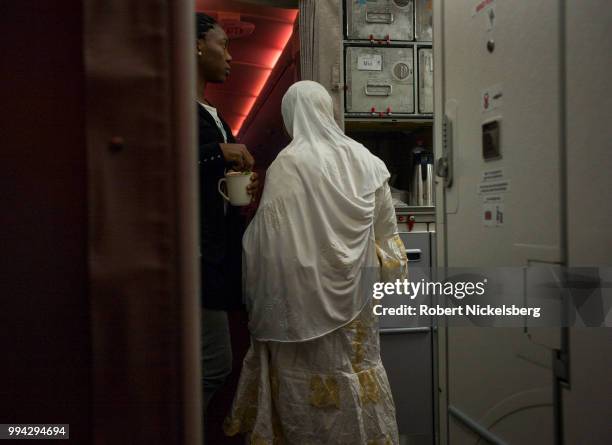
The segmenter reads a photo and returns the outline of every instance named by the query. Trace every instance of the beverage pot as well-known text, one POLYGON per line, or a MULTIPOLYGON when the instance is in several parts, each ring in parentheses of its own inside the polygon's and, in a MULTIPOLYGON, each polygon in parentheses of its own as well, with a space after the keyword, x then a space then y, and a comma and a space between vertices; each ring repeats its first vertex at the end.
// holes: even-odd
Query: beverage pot
POLYGON ((421 141, 417 141, 417 146, 413 149, 412 156, 412 164, 413 168, 410 195, 410 206, 434 206, 433 192, 434 186, 433 181, 434 177, 433 168, 433 154, 430 150, 425 149, 421 141))

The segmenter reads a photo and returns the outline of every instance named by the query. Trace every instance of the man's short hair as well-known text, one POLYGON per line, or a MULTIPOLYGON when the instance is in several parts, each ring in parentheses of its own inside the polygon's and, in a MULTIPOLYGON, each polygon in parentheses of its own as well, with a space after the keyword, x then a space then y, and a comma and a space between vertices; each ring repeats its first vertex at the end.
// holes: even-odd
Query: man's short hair
POLYGON ((198 40, 204 37, 208 31, 219 23, 213 18, 206 14, 198 11, 195 15, 196 21, 196 37, 198 40))

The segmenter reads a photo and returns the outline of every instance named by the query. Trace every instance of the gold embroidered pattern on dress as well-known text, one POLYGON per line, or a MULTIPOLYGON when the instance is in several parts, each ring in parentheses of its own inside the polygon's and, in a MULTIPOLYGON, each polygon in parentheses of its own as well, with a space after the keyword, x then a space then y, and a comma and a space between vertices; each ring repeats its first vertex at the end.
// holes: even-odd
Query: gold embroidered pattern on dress
POLYGON ((249 382, 247 389, 238 402, 230 416, 225 419, 223 426, 224 433, 228 436, 233 436, 239 433, 244 433, 252 430, 254 426, 257 415, 258 397, 258 383, 256 379, 254 379, 249 382))
POLYGON ((227 417, 224 422, 223 429, 226 435, 231 436, 241 433, 247 432, 252 430, 254 426, 257 415, 257 406, 253 405, 245 406, 243 405, 236 408, 234 415, 231 417, 227 417))
POLYGON ((265 440, 260 436, 256 433, 252 433, 250 438, 249 445, 270 445, 268 441, 265 440))
POLYGON ((392 277, 399 272, 402 278, 405 278, 408 263, 405 248, 400 236, 398 234, 381 242, 376 241, 376 251, 379 262, 383 270, 382 273, 383 280, 388 279, 384 277, 392 277))
POLYGON ((375 439, 376 440, 368 440, 367 445, 393 445, 393 443, 390 437, 387 435, 386 437, 379 440, 375 439))
POLYGON ((406 252, 406 248, 404 244, 399 235, 395 235, 393 239, 399 251, 400 261, 401 266, 406 266, 408 261, 406 252))
POLYGON ((374 368, 369 370, 361 372, 358 375, 360 386, 360 398, 363 403, 378 403, 380 400, 380 391, 376 377, 374 368))
POLYGON ((311 405, 319 408, 333 406, 340 409, 339 396, 339 389, 338 384, 335 378, 330 376, 323 378, 319 376, 312 376, 310 383, 311 392, 309 401, 311 405))
POLYGON ((401 267, 401 263, 400 260, 394 259, 385 259, 383 262, 383 267, 390 269, 393 269, 401 267))
POLYGON ((279 445, 285 442, 283 440, 283 435, 282 428, 278 414, 276 409, 279 399, 279 382, 277 373, 275 369, 271 367, 270 372, 270 388, 272 400, 271 408, 272 412, 271 416, 272 422, 272 428, 274 437, 273 441, 273 445, 279 445))
POLYGON ((351 360, 353 371, 358 372, 362 369, 362 364, 365 358, 365 352, 364 341, 367 337, 367 333, 366 328, 361 319, 356 319, 349 324, 348 328, 355 331, 353 340, 351 343, 354 355, 351 360))
POLYGON ((400 236, 396 234, 393 238, 393 240, 399 250, 399 252, 403 254, 402 256, 405 257, 405 251, 406 249, 404 244, 400 236))
MULTIPOLYGON (((398 259, 392 257, 380 247, 380 243, 376 242, 376 250, 377 256, 382 267, 388 269, 393 269, 401 267, 401 261, 398 259)), ((398 241, 401 243, 401 240, 398 241)), ((405 252, 404 255, 405 257, 405 252)))

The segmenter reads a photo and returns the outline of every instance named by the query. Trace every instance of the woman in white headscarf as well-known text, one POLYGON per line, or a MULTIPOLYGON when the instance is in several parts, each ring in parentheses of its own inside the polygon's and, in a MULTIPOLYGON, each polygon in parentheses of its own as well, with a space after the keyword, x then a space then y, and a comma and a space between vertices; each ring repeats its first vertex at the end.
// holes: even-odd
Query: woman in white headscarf
POLYGON ((397 233, 395 216, 388 183, 389 174, 383 162, 371 154, 365 147, 344 135, 333 119, 332 99, 320 84, 303 80, 289 88, 282 101, 282 111, 285 127, 293 139, 268 169, 261 203, 243 238, 244 258, 244 294, 250 315, 251 347, 246 357, 232 411, 224 426, 227 434, 247 433, 251 444, 293 444, 297 445, 332 444, 398 444, 394 406, 386 374, 380 359, 377 321, 372 311, 371 297, 373 282, 406 277, 407 263, 404 247, 397 233))

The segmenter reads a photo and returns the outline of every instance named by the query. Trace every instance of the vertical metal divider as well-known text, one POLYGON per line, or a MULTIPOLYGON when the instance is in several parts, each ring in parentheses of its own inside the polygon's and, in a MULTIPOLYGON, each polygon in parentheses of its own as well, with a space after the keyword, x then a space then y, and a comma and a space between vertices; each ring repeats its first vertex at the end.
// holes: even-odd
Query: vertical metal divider
MULTIPOLYGON (((432 340, 435 344, 433 369, 435 382, 434 388, 435 392, 434 402, 438 408, 433 422, 436 426, 435 445, 444 445, 449 443, 448 432, 449 428, 448 419, 448 330, 442 319, 438 317, 432 340)), ((434 72, 434 83, 433 87, 434 101, 433 144, 434 158, 439 159, 443 154, 440 137, 441 136, 444 113, 445 94, 444 87, 444 30, 443 26, 444 18, 444 0, 433 0, 433 22, 432 45, 434 72)), ((438 180, 436 184, 436 200, 435 204, 436 212, 435 218, 436 224, 436 263, 432 278, 440 280, 439 274, 442 267, 446 268, 448 264, 448 249, 446 233, 447 220, 445 212, 446 206, 446 192, 444 181, 438 180)))
MULTIPOLYGON (((559 124, 560 128, 559 147, 559 156, 560 182, 559 186, 560 196, 560 239, 561 261, 562 266, 569 267, 568 194, 567 178, 568 174, 567 163, 567 139, 568 135, 567 126, 568 121, 567 106, 567 92, 566 23, 566 0, 559 0, 559 106, 559 124)), ((565 383, 558 376, 554 376, 553 392, 554 414, 554 423, 555 429, 554 434, 555 444, 564 444, 563 417, 563 405, 562 392, 563 386, 569 386, 569 374, 565 383)), ((554 352, 554 359, 560 361, 570 370, 569 326, 561 326, 561 349, 554 352)), ((563 310, 567 310, 567 300, 566 295, 570 292, 567 290, 563 292, 564 298, 563 310)), ((563 274, 565 282, 567 274, 563 274)))
MULTIPOLYGON (((438 371, 438 361, 437 357, 438 351, 437 339, 438 335, 438 330, 437 317, 431 316, 431 335, 430 340, 432 355, 431 353, 432 367, 431 381, 432 389, 432 416, 433 420, 432 425, 433 430, 432 435, 435 444, 438 444, 439 436, 438 432, 439 426, 439 419, 438 410, 439 412, 438 381, 437 377, 438 371)), ((430 258, 430 281, 436 281, 436 268, 437 256, 434 252, 433 233, 437 232, 431 232, 428 226, 429 238, 429 248, 431 253, 430 258)), ((430 304, 437 304, 437 301, 432 301, 438 297, 436 297, 435 295, 430 298, 430 304)))
MULTIPOLYGON (((414 25, 412 30, 415 30, 415 43, 413 46, 413 97, 414 97, 413 104, 413 112, 416 114, 420 114, 420 96, 419 92, 420 86, 419 72, 418 51, 418 42, 416 42, 416 30, 414 25)), ((416 22, 416 18, 414 18, 413 22, 416 22)))

